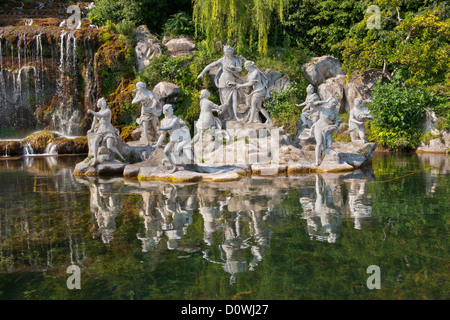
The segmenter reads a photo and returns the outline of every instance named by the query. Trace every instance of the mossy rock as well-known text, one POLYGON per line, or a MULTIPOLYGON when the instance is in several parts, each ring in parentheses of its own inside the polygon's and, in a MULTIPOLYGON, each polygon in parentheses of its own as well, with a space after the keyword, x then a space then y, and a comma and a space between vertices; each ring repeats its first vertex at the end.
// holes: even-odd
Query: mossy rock
POLYGON ((136 126, 126 126, 121 129, 120 138, 125 142, 133 141, 131 134, 136 128, 136 126))
POLYGON ((29 143, 33 149, 36 154, 41 154, 45 153, 46 147, 51 143, 61 139, 59 135, 53 132, 49 131, 41 131, 43 132, 38 132, 31 135, 27 137, 22 141, 25 143, 29 143))
POLYGON ((84 154, 88 153, 89 150, 87 137, 81 137, 83 138, 68 139, 64 139, 58 142, 57 146, 57 150, 58 154, 84 154))
MULTIPOLYGON (((9 156, 19 156, 23 154, 23 147, 21 142, 19 141, 11 141, 7 143, 8 153, 9 156)), ((5 151, 6 153, 6 150, 5 151)))

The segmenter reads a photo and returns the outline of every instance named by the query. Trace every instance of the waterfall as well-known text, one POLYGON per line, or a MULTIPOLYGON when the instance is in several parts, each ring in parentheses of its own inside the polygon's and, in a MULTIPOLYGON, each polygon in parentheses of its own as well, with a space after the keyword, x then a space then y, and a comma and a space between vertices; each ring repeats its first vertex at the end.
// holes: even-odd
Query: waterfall
POLYGON ((54 113, 52 119, 52 129, 68 135, 75 136, 79 134, 79 125, 81 121, 81 112, 75 108, 76 89, 73 84, 73 79, 77 73, 77 57, 76 59, 77 41, 74 32, 70 32, 62 31, 60 38, 60 59, 59 70, 60 74, 57 93, 59 100, 58 108, 54 113))
POLYGON ((23 155, 25 156, 29 156, 34 155, 34 151, 30 143, 26 143, 23 147, 23 155))
POLYGON ((57 152, 57 144, 54 142, 52 142, 48 144, 45 150, 44 154, 47 155, 55 155, 59 154, 57 152))
POLYGON ((2 105, 6 103, 6 86, 4 77, 3 66, 3 61, 2 44, 2 40, 3 40, 0 36, 0 93, 1 95, 0 102, 2 105))

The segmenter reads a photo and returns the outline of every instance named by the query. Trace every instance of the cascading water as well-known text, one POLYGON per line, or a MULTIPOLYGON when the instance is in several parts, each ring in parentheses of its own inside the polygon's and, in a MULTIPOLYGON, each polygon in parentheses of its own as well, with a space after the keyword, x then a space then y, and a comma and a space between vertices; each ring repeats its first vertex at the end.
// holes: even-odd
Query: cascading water
POLYGON ((25 156, 29 156, 34 155, 34 151, 30 143, 26 143, 23 147, 23 155, 25 156))
POLYGON ((77 40, 74 32, 69 32, 63 31, 60 36, 60 61, 59 68, 60 76, 58 82, 57 94, 59 99, 58 109, 53 113, 52 124, 52 129, 56 131, 62 132, 67 135, 74 136, 81 134, 79 126, 82 117, 80 111, 74 108, 76 92, 74 92, 74 79, 77 72, 77 60, 76 56, 77 44, 77 40))
MULTIPOLYGON (((98 31, 93 29, 73 31, 55 26, 42 26, 36 21, 30 26, 10 26, 0 27, 0 139, 3 132, 29 132, 35 130, 50 130, 60 132, 67 136, 83 136, 88 125, 85 111, 95 108, 98 87, 97 82, 95 53, 98 47, 98 31)), ((10 138, 11 134, 2 137, 10 138)))

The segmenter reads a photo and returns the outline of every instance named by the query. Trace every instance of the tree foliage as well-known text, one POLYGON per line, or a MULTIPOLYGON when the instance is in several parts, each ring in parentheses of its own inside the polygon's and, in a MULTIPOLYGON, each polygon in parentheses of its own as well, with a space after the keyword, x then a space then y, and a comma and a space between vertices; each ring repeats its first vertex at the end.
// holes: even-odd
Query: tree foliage
POLYGON ((194 0, 193 11, 193 18, 195 25, 197 35, 203 34, 205 38, 209 51, 214 52, 216 41, 226 41, 236 47, 239 52, 244 46, 257 47, 257 51, 262 55, 266 55, 269 47, 268 39, 271 26, 272 16, 276 15, 281 22, 284 18, 284 12, 287 5, 287 0, 194 0))
POLYGON ((364 19, 354 27, 346 40, 334 46, 335 50, 341 51, 343 60, 343 68, 349 73, 356 71, 361 71, 369 67, 382 69, 386 77, 391 80, 398 73, 407 85, 417 85, 431 86, 445 82, 444 91, 448 92, 450 85, 450 64, 448 58, 450 54, 450 20, 443 4, 436 1, 418 1, 380 0, 376 2, 381 8, 381 29, 370 29, 366 27, 370 14, 366 15, 364 19), (420 7, 419 3, 426 3, 431 6, 420 7))

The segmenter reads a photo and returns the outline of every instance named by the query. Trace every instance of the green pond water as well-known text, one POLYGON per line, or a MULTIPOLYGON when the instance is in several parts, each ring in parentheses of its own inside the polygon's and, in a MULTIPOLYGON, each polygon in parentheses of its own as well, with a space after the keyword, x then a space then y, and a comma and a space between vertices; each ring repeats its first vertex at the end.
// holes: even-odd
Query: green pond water
POLYGON ((450 157, 442 155, 390 154, 375 154, 372 166, 363 170, 344 174, 308 175, 293 178, 259 179, 247 178, 239 182, 221 183, 203 183, 176 185, 153 182, 140 183, 136 180, 77 178, 72 175, 73 167, 84 157, 53 157, 0 160, 0 299, 141 299, 188 300, 241 299, 245 300, 362 299, 449 299, 449 253, 448 238, 450 222, 450 157), (68 289, 68 266, 79 266, 80 289, 68 289), (369 289, 367 283, 372 274, 367 272, 368 266, 379 266, 379 289, 369 289))

